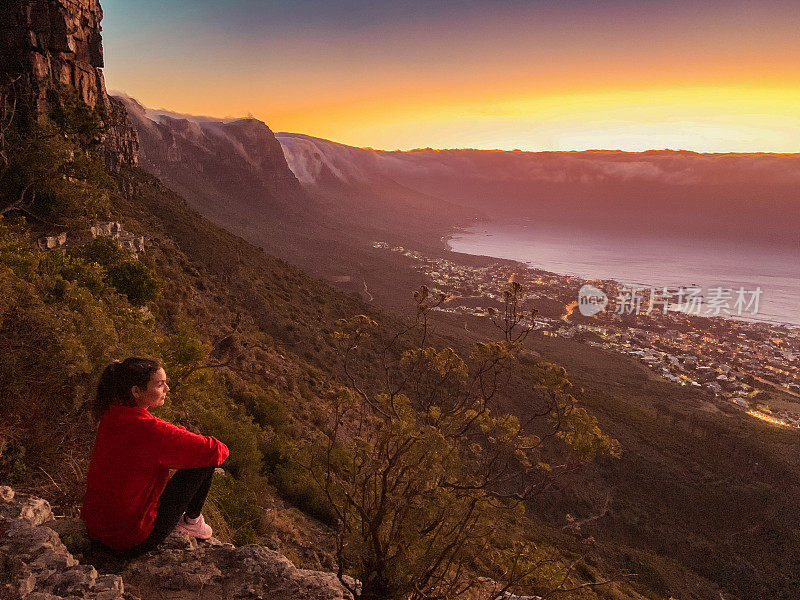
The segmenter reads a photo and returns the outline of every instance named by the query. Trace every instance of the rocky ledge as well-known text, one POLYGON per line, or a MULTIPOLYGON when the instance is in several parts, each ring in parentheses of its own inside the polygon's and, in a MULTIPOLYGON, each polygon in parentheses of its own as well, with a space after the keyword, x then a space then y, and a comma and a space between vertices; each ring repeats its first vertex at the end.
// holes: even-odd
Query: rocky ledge
POLYGON ((79 520, 55 517, 48 502, 40 498, 15 492, 9 486, 0 486, 0 600, 18 600, 95 599, 102 600, 168 599, 172 600, 236 598, 282 600, 352 600, 352 596, 340 583, 334 573, 297 569, 286 557, 270 549, 256 545, 237 547, 212 538, 209 542, 199 542, 175 532, 156 550, 133 560, 122 560, 94 546, 86 536, 79 520))

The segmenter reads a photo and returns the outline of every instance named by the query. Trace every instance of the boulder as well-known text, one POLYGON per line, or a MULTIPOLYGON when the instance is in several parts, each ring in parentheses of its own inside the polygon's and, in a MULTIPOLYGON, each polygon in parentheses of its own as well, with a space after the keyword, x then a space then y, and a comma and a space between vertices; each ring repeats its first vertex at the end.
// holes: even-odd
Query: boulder
POLYGON ((10 520, 18 518, 24 519, 34 525, 39 525, 52 519, 52 511, 48 502, 39 498, 23 494, 15 494, 13 490, 7 486, 2 486, 0 489, 0 519, 4 518, 10 520))
POLYGON ((132 596, 125 594, 122 579, 115 575, 100 575, 93 565, 80 564, 63 543, 58 532, 43 523, 53 522, 49 503, 33 496, 9 493, 7 489, 0 489, 0 574, 0 598, 11 600, 50 600, 60 598, 104 598, 108 600, 132 600, 132 596))

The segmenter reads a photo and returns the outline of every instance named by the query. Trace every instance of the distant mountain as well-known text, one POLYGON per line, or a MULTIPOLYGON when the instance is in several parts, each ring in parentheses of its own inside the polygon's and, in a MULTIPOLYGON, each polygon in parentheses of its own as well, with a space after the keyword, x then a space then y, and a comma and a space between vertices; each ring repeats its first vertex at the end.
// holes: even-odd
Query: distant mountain
POLYGON ((417 165, 406 177, 393 169, 389 174, 405 184, 482 210, 536 218, 549 225, 600 228, 622 235, 683 237, 700 242, 711 239, 723 239, 761 247, 775 245, 798 248, 800 224, 800 155, 746 154, 699 154, 690 152, 656 151, 637 153, 613 152, 536 153, 463 151, 448 152, 422 151, 408 153, 402 166, 417 165))
POLYGON ((800 241, 800 154, 704 154, 670 150, 634 153, 617 151, 543 152, 448 150, 380 151, 354 148, 297 134, 280 133, 276 136, 282 145, 291 169, 305 185, 322 185, 332 177, 343 182, 369 182, 387 179, 401 186, 489 216, 533 219, 548 227, 602 228, 622 235, 683 236, 699 240, 710 237, 761 245, 797 246, 800 241))
MULTIPOLYGON (((146 109, 133 99, 122 96, 139 135, 141 145, 142 166, 192 202, 193 207, 226 227, 272 230, 279 225, 281 235, 288 230, 304 237, 339 239, 343 236, 363 240, 392 236, 420 241, 420 231, 428 232, 435 228, 440 233, 474 212, 406 187, 380 171, 375 152, 298 134, 273 134, 267 125, 255 119, 219 120, 146 109)), ((281 251, 285 244, 274 244, 274 250, 281 251)))
POLYGON ((325 204, 327 211, 350 222, 357 216, 359 225, 386 233, 398 243, 413 243, 418 246, 427 246, 454 225, 482 216, 480 212, 449 201, 434 194, 419 191, 408 186, 387 172, 384 153, 367 148, 358 148, 302 134, 277 133, 276 138, 281 145, 289 166, 306 190, 325 204))
POLYGON ((336 182, 349 185, 367 185, 388 180, 382 160, 382 153, 368 148, 359 148, 303 134, 278 132, 275 137, 281 145, 291 170, 305 186, 324 186, 336 182))
POLYGON ((246 237, 256 235, 268 249, 287 245, 285 230, 303 227, 313 220, 313 203, 287 165, 280 146, 269 128, 263 122, 253 119, 244 119, 227 122, 199 121, 164 115, 151 119, 144 107, 131 98, 121 97, 140 140, 140 163, 143 168, 158 177, 174 191, 188 200, 193 208, 217 223, 246 237), (271 238, 278 243, 268 243, 271 238))
POLYGON ((121 96, 140 141, 140 165, 185 199, 190 206, 212 221, 272 253, 315 274, 332 279, 349 290, 385 300, 396 299, 400 291, 404 302, 408 291, 419 286, 418 275, 398 262, 405 259, 374 249, 371 243, 378 240, 433 251, 442 251, 441 239, 453 226, 479 214, 406 187, 369 165, 372 152, 314 138, 282 134, 279 141, 266 124, 255 119, 215 120, 147 109, 132 98, 121 96))

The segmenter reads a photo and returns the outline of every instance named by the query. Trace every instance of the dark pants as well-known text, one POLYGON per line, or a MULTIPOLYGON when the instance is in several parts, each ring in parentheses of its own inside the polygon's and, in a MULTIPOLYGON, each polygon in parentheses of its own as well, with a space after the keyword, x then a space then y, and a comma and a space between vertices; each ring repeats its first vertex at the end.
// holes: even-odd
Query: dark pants
POLYGON ((157 513, 152 532, 145 541, 125 552, 126 556, 133 557, 149 551, 158 546, 173 530, 184 512, 188 518, 195 518, 199 516, 210 488, 215 467, 209 467, 178 470, 167 483, 160 497, 157 513))

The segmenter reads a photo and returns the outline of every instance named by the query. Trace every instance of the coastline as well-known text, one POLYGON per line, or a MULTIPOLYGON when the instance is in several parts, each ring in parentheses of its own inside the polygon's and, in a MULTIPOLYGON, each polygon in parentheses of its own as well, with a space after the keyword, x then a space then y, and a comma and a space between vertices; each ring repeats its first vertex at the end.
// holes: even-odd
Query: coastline
POLYGON ((578 310, 578 288, 587 282, 604 288, 608 298, 618 299, 619 283, 612 279, 592 280, 546 271, 520 261, 468 254, 450 250, 432 256, 414 249, 374 242, 375 247, 403 255, 416 263, 413 268, 423 275, 433 293, 446 295, 448 303, 435 309, 467 327, 470 318, 484 319, 503 307, 503 291, 516 273, 515 281, 524 286, 523 311, 537 309, 528 317, 531 328, 539 333, 537 339, 575 341, 629 357, 644 365, 658 377, 674 384, 700 389, 723 402, 723 406, 753 409, 749 415, 775 424, 800 427, 800 376, 795 361, 800 354, 800 327, 789 323, 734 318, 728 315, 700 314, 674 310, 648 310, 647 297, 633 310, 616 311, 617 306, 606 300, 599 312, 587 314, 578 310), (765 390, 779 394, 768 403, 774 413, 760 410, 762 398, 755 398, 765 390))
MULTIPOLYGON (((508 265, 515 265, 542 275, 576 279, 580 281, 582 285, 603 283, 612 285, 616 289, 626 285, 634 285, 647 289, 651 288, 658 289, 664 287, 643 282, 631 281, 624 283, 618 278, 588 278, 582 274, 552 271, 533 265, 530 261, 494 256, 486 254, 478 254, 454 250, 451 245, 451 241, 456 235, 469 233, 468 228, 475 225, 459 225, 454 227, 445 235, 441 236, 440 241, 442 249, 446 256, 470 257, 466 261, 471 262, 476 259, 481 262, 492 261, 508 265)), ((800 330, 800 314, 798 314, 798 321, 789 321, 773 318, 754 316, 723 314, 715 315, 694 314, 690 315, 710 319, 719 318, 754 324, 762 324, 781 327, 791 330, 800 330)), ((682 313, 683 311, 672 310, 671 313, 682 313)))

